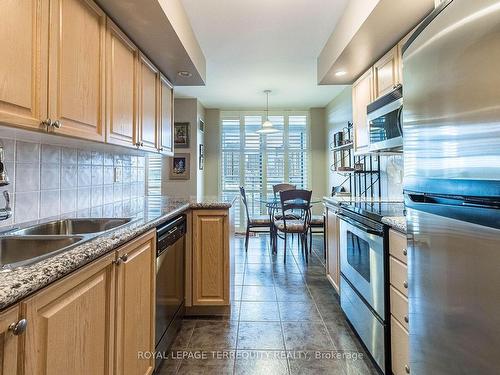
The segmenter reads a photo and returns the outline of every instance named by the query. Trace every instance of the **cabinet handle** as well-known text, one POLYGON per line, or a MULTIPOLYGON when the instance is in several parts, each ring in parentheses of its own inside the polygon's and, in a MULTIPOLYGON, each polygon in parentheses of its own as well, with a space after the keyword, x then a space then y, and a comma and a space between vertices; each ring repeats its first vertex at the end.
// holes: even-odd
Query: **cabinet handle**
POLYGON ((407 323, 409 323, 409 319, 408 316, 404 316, 404 321, 407 323))
POLYGON ((143 146, 143 142, 136 142, 135 145, 137 147, 142 147, 143 146))
POLYGON ((42 125, 48 128, 52 126, 52 120, 49 118, 47 118, 47 119, 41 122, 41 126, 42 125))
POLYGON ((403 255, 406 256, 407 256, 407 249, 403 249, 403 255))
POLYGON ((113 261, 114 264, 118 266, 122 263, 123 263, 123 259, 122 261, 121 257, 120 257, 113 261))
POLYGON ((410 374, 410 369, 408 365, 405 365, 405 372, 408 374, 410 374))
POLYGON ((405 280, 403 284, 404 288, 408 289, 408 282, 406 281, 405 280))
POLYGON ((165 148, 161 147, 159 149, 160 153, 162 151, 164 151, 164 149, 165 148))
POLYGON ((52 127, 57 128, 58 128, 58 129, 62 127, 62 122, 59 120, 54 121, 51 125, 52 127))
POLYGON ((14 333, 12 334, 17 336, 20 335, 25 332, 28 323, 27 319, 22 319, 18 321, 18 322, 10 324, 8 328, 8 330, 14 333))

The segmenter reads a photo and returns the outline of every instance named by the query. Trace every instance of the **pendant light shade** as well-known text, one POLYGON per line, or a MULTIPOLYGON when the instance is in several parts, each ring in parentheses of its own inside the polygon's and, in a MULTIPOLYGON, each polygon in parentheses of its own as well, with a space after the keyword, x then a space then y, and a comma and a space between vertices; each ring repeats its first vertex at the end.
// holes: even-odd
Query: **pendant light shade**
POLYGON ((266 121, 264 121, 261 127, 257 132, 257 133, 264 134, 270 134, 279 132, 279 130, 274 127, 272 123, 269 119, 269 114, 268 116, 269 110, 269 94, 272 92, 269 90, 265 90, 264 92, 266 95, 266 121))

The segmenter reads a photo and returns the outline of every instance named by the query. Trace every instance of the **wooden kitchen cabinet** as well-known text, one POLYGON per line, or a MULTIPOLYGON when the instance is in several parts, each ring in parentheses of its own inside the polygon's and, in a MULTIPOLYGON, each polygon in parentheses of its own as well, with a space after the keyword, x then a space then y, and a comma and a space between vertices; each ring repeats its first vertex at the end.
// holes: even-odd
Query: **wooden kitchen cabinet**
POLYGON ((141 375, 152 374, 154 369, 154 358, 143 359, 137 354, 143 352, 153 352, 155 345, 155 298, 156 258, 155 231, 153 230, 128 243, 116 251, 116 325, 115 374, 129 375, 141 375))
POLYGON ((156 150, 159 143, 158 138, 159 112, 158 108, 159 104, 158 98, 159 94, 159 71, 141 52, 139 55, 139 128, 138 135, 140 147, 145 149, 156 150))
POLYGON ((160 113, 159 122, 160 120, 159 129, 159 149, 162 154, 172 156, 174 151, 174 141, 173 132, 174 120, 173 116, 174 112, 174 104, 173 85, 160 73, 160 113))
POLYGON ((20 320, 19 311, 19 307, 16 306, 0 313, 0 375, 14 375, 18 373, 18 360, 19 342, 18 338, 26 333, 21 331, 17 332, 13 329, 20 320))
POLYGON ((23 360, 24 374, 65 374, 80 375, 113 373, 114 323, 115 267, 113 263, 116 256, 112 253, 103 257, 80 270, 64 278, 39 292, 21 304, 29 325, 26 331, 25 354, 23 360))
POLYGON ((49 75, 49 116, 52 121, 59 121, 61 127, 54 126, 50 128, 57 133, 64 134, 95 141, 104 141, 105 135, 105 49, 106 15, 92 0, 52 0, 50 12, 49 75))
POLYGON ((107 67, 106 74, 107 78, 106 91, 107 96, 106 107, 107 118, 106 135, 106 142, 134 148, 137 141, 138 109, 138 103, 137 99, 138 89, 137 69, 138 65, 138 49, 123 33, 112 21, 107 19, 107 28, 106 61, 107 67))
POLYGON ((373 100, 374 100, 388 93, 395 88, 396 85, 400 83, 399 76, 399 59, 397 46, 395 46, 373 65, 374 85, 375 94, 373 100))
POLYGON ((354 150, 356 154, 365 153, 368 151, 369 143, 369 136, 367 120, 367 106, 373 99, 374 87, 373 74, 373 70, 369 69, 353 84, 352 91, 353 118, 354 134, 354 150))
POLYGON ((3 123, 34 128, 42 127, 41 122, 45 120, 47 115, 47 90, 48 8, 49 0, 5 0, 1 2, 0 21, 0 49, 2 53, 0 60, 0 122, 3 123))
MULTIPOLYGON (((405 375, 410 374, 409 361, 409 340, 408 333, 402 325, 393 317, 391 317, 391 347, 392 369, 392 373, 395 375, 405 375)), ((440 350, 437 347, 436 350, 440 350)))
POLYGON ((326 232, 327 260, 327 278, 330 282, 337 292, 339 292, 340 278, 340 264, 339 243, 340 239, 339 234, 339 226, 340 224, 339 219, 334 208, 326 206, 326 232))
POLYGON ((208 305, 215 306, 226 306, 230 304, 229 292, 230 276, 229 241, 230 237, 229 218, 228 210, 194 210, 192 216, 192 244, 192 262, 193 266, 192 279, 192 306, 199 306, 208 305))

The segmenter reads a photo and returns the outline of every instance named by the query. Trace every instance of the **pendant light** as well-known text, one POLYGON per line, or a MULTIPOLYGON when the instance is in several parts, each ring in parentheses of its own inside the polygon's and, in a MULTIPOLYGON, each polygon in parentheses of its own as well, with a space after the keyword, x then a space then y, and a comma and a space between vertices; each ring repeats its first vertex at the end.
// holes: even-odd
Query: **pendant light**
POLYGON ((264 92, 266 95, 266 119, 259 130, 257 130, 257 133, 264 134, 270 134, 279 132, 279 130, 274 127, 272 123, 269 119, 269 95, 271 92, 271 90, 265 90, 264 92))

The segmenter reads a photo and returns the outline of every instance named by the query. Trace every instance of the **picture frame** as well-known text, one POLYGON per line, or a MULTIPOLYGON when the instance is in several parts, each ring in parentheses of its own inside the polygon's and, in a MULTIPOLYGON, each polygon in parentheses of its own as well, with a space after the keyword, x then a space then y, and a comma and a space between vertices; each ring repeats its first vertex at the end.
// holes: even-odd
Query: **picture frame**
POLYGON ((199 121, 199 130, 202 132, 204 132, 205 124, 203 120, 201 118, 199 121))
POLYGON ((205 145, 201 144, 199 146, 199 170, 203 170, 204 168, 204 146, 205 145))
POLYGON ((190 136, 189 132, 190 124, 189 122, 178 122, 174 123, 174 147, 179 148, 189 148, 190 140, 190 136))
POLYGON ((175 153, 173 157, 171 157, 169 176, 171 180, 190 180, 190 153, 175 153))

